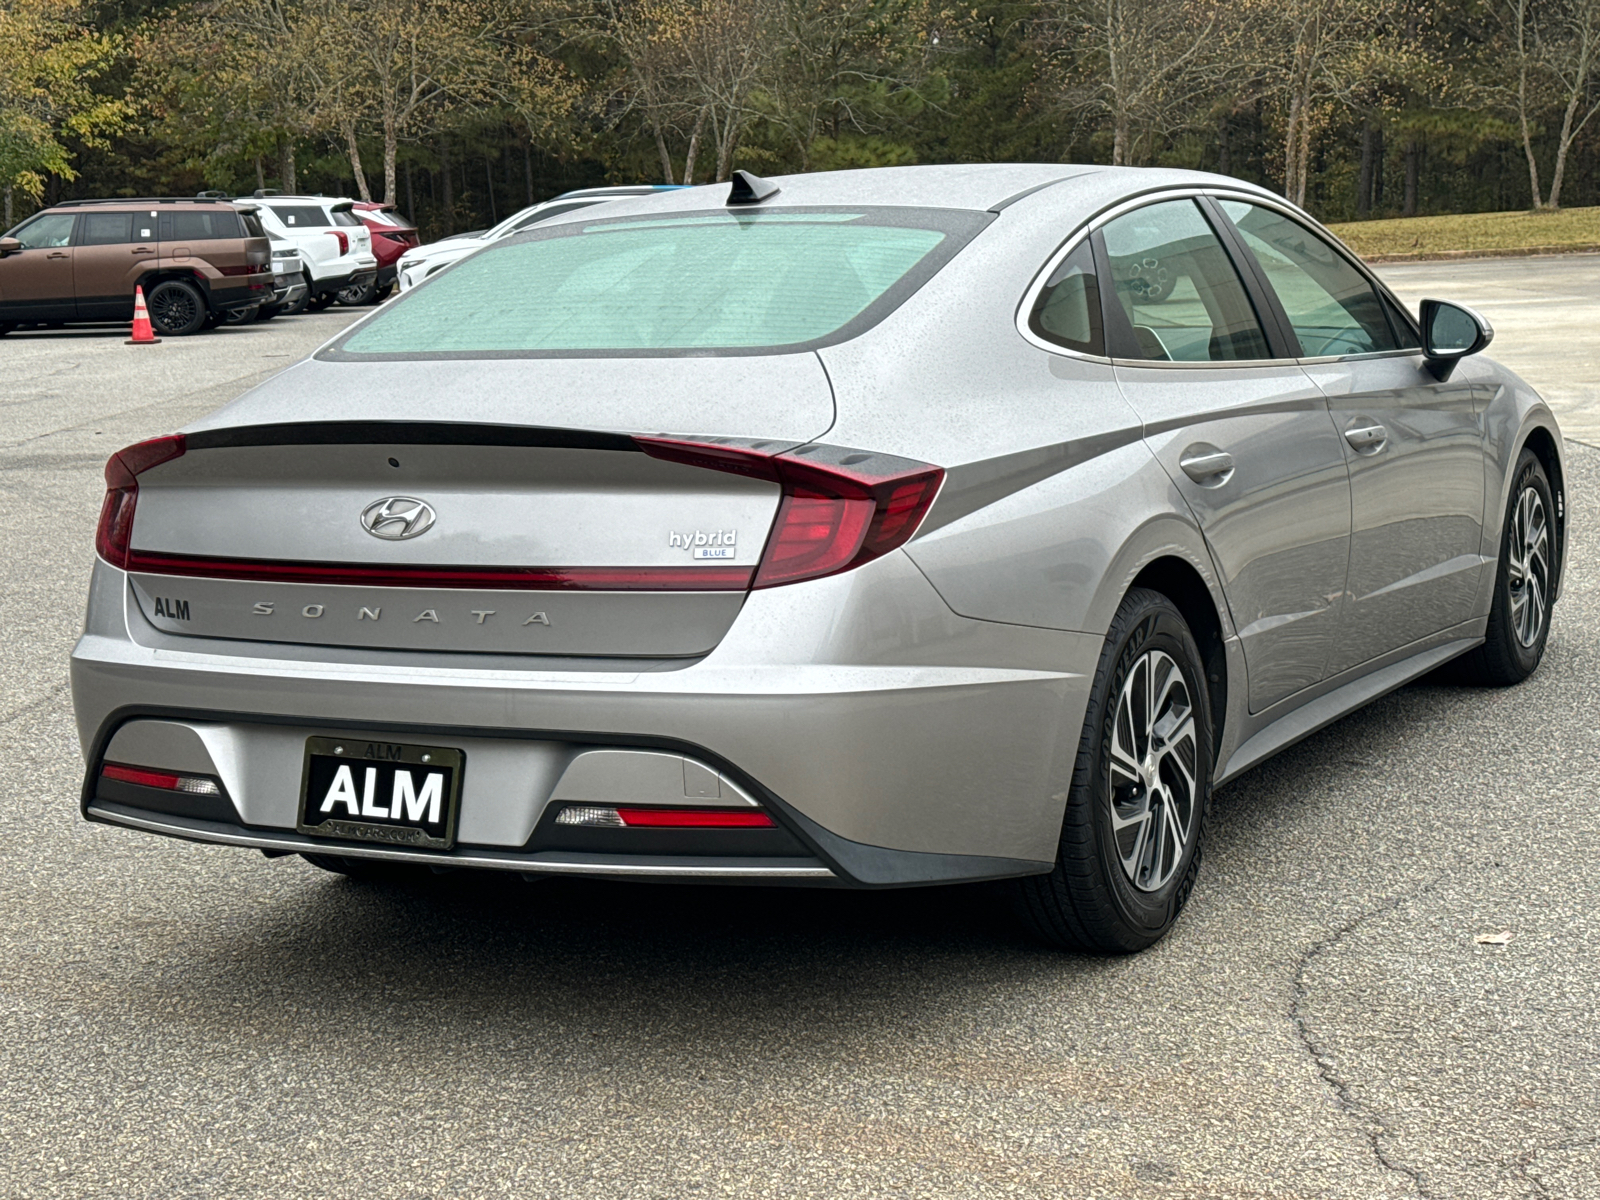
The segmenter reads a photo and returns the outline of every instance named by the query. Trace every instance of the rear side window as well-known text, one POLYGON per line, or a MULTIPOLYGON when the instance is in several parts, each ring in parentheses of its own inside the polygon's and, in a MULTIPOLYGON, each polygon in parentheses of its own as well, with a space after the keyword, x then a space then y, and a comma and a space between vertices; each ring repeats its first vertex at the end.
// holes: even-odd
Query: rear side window
POLYGON ((1029 323, 1030 329, 1041 338, 1079 353, 1103 355, 1105 351, 1098 286, 1090 245, 1086 240, 1056 267, 1036 301, 1029 323))
POLYGON ((1223 199, 1219 204, 1233 222, 1269 280, 1300 343, 1302 356, 1317 357, 1382 352, 1399 348, 1375 289, 1347 259, 1311 230, 1275 210, 1241 201, 1223 199))
POLYGON ((159 223, 161 240, 179 242, 227 239, 235 239, 241 237, 241 225, 235 212, 179 211, 161 212, 159 223))
POLYGON ((288 228, 322 228, 330 225, 327 213, 318 205, 270 205, 271 210, 288 228))
POLYGON ((125 244, 133 240, 133 213, 115 213, 90 212, 84 214, 76 243, 83 246, 125 244))
POLYGON ((824 210, 780 209, 761 213, 723 211, 557 225, 495 243, 402 297, 336 344, 337 352, 352 354, 543 354, 747 352, 792 348, 853 336, 894 309, 992 218, 985 214, 928 209, 824 210))
POLYGON ((1132 327, 1139 359, 1193 362, 1257 360, 1270 357, 1266 339, 1249 297, 1218 237, 1190 199, 1152 204, 1109 222, 1102 231, 1112 274, 1113 293, 1132 327))

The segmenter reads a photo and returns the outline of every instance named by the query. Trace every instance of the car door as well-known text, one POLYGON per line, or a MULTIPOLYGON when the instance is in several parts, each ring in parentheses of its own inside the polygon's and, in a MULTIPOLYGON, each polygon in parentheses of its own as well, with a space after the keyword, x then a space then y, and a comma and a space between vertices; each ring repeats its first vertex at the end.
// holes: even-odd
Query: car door
POLYGON ((1332 243, 1289 214, 1267 205, 1222 198, 1218 204, 1233 224, 1299 346, 1305 370, 1327 396, 1351 476, 1352 526, 1349 576, 1329 672, 1338 673, 1470 620, 1486 561, 1481 552, 1484 482, 1481 402, 1465 372, 1441 383, 1429 371, 1410 322, 1360 268, 1332 243))
POLYGON ((85 211, 80 216, 74 243, 73 272, 79 319, 131 320, 133 310, 134 289, 145 264, 157 259, 156 222, 153 213, 146 211, 85 211))
POLYGON ((45 212, 11 233, 22 244, 22 250, 0 258, 0 319, 15 321, 72 320, 76 315, 73 273, 74 250, 72 240, 76 214, 69 212, 45 212))
POLYGON ((1350 498, 1347 468, 1325 396, 1280 345, 1280 331, 1257 312, 1262 300, 1248 289, 1205 208, 1195 197, 1157 201, 1111 219, 1093 235, 1101 277, 1114 281, 1104 308, 1118 385, 1145 423, 1146 440, 1195 515, 1209 544, 1247 664, 1249 709, 1257 713, 1324 678, 1349 562, 1350 498))

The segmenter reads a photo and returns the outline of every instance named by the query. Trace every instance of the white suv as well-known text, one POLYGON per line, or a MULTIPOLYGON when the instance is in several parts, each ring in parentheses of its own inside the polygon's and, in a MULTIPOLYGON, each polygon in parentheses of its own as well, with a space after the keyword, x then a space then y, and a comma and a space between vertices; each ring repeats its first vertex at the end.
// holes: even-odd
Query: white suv
POLYGON ((634 185, 585 189, 565 193, 550 200, 518 211, 488 230, 456 235, 407 250, 398 263, 398 283, 402 293, 443 268, 491 243, 559 215, 621 197, 647 195, 659 191, 672 190, 669 185, 634 185))
POLYGON ((297 245, 309 294, 308 307, 317 311, 332 303, 341 289, 369 284, 377 273, 377 261, 371 246, 371 233, 353 213, 353 200, 318 196, 283 196, 264 189, 238 202, 254 207, 267 231, 297 245))

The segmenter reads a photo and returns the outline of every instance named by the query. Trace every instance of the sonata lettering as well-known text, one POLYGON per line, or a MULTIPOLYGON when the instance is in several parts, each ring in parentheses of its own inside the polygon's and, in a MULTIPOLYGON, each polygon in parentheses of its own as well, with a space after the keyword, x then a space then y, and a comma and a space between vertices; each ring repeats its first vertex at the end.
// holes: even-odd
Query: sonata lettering
MULTIPOLYGON (((189 601, 157 598, 154 603, 154 615, 181 620, 190 620, 189 601)), ((356 607, 355 620, 379 622, 382 618, 382 606, 363 606, 356 607)), ((441 617, 439 610, 430 608, 421 612, 412 619, 412 623, 422 622, 443 624, 446 618, 441 617)), ((251 611, 254 616, 273 616, 276 611, 276 601, 254 602, 251 611)), ((318 619, 325 615, 327 608, 324 604, 309 604, 301 608, 300 615, 307 619, 318 619)), ((521 624, 551 626, 551 621, 546 611, 537 611, 528 616, 521 624)), ((477 625, 485 626, 489 618, 498 614, 498 610, 466 610, 477 625)))

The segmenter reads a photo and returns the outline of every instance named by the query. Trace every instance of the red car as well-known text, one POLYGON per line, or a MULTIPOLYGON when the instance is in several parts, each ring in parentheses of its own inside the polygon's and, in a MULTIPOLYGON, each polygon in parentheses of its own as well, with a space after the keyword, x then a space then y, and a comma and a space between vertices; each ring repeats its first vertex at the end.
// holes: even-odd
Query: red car
POLYGON ((419 244, 418 231, 398 213, 396 205, 373 202, 354 202, 353 212, 370 231, 373 252, 378 262, 378 272, 372 282, 343 289, 336 295, 340 304, 354 306, 380 302, 390 294, 397 278, 397 263, 405 251, 419 244))

